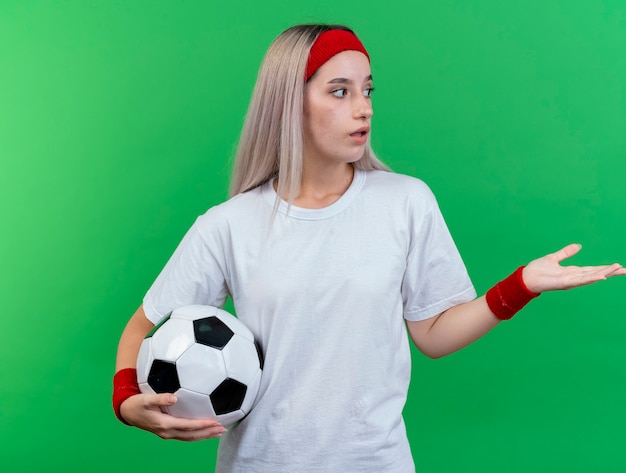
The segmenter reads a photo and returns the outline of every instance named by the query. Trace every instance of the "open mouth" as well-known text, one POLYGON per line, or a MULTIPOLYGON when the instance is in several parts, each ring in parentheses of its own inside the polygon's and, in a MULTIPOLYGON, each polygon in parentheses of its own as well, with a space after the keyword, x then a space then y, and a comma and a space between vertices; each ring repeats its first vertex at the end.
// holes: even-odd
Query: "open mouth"
POLYGON ((356 137, 363 137, 368 134, 368 130, 359 130, 351 134, 351 136, 356 137))

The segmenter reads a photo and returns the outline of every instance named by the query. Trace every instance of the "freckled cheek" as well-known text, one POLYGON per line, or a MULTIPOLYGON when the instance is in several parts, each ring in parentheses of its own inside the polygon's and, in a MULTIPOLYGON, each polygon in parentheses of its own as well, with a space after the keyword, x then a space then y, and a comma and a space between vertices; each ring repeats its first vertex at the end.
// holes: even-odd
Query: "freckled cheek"
POLYGON ((323 140, 334 139, 337 135, 337 127, 335 123, 329 118, 328 120, 320 119, 308 122, 304 127, 305 133, 311 139, 314 141, 323 140))
POLYGON ((341 121, 339 118, 339 114, 334 110, 326 110, 325 113, 319 115, 319 119, 317 122, 317 127, 321 134, 327 138, 336 138, 340 135, 341 131, 341 121))
POLYGON ((303 126, 306 139, 310 142, 317 142, 321 146, 320 140, 327 143, 340 138, 342 127, 341 113, 334 107, 324 106, 318 101, 311 100, 305 101, 303 126))

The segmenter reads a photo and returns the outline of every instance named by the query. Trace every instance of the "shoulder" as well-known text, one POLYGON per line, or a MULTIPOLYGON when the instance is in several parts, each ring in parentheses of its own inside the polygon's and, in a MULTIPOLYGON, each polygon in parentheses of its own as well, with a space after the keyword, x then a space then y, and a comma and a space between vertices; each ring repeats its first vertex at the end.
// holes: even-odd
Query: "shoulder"
POLYGON ((366 172, 367 177, 367 181, 370 185, 382 190, 397 190, 401 192, 411 192, 428 194, 432 194, 432 193, 428 185, 420 179, 412 176, 388 171, 381 171, 375 170, 366 172))
POLYGON ((261 188, 257 188, 237 195, 224 202, 210 208, 202 215, 197 218, 195 225, 202 235, 210 232, 227 230, 234 226, 247 225, 257 221, 271 214, 271 208, 267 203, 263 197, 261 188))
POLYGON ((396 202, 400 201, 406 203, 417 203, 428 206, 432 205, 436 200, 434 195, 430 187, 425 182, 418 178, 407 175, 392 172, 375 170, 377 171, 367 171, 366 176, 366 182, 364 188, 365 192, 370 193, 386 201, 388 200, 396 202))

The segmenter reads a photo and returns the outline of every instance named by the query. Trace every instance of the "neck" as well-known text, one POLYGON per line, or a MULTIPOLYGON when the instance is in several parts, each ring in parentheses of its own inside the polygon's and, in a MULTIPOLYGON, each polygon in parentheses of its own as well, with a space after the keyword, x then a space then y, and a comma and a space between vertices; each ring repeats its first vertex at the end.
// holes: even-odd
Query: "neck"
POLYGON ((294 199, 293 204, 298 207, 305 208, 323 208, 333 204, 347 191, 351 184, 354 176, 354 168, 351 164, 343 163, 342 164, 320 169, 320 166, 311 167, 305 164, 298 193, 294 199))

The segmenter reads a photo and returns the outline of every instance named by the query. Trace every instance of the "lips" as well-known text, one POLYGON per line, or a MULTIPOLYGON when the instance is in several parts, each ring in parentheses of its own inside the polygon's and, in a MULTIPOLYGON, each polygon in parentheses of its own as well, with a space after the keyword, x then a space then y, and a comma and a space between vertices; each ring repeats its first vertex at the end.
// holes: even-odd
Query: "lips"
POLYGON ((369 132, 370 128, 368 127, 362 127, 350 134, 350 136, 357 138, 361 137, 365 137, 369 132))

